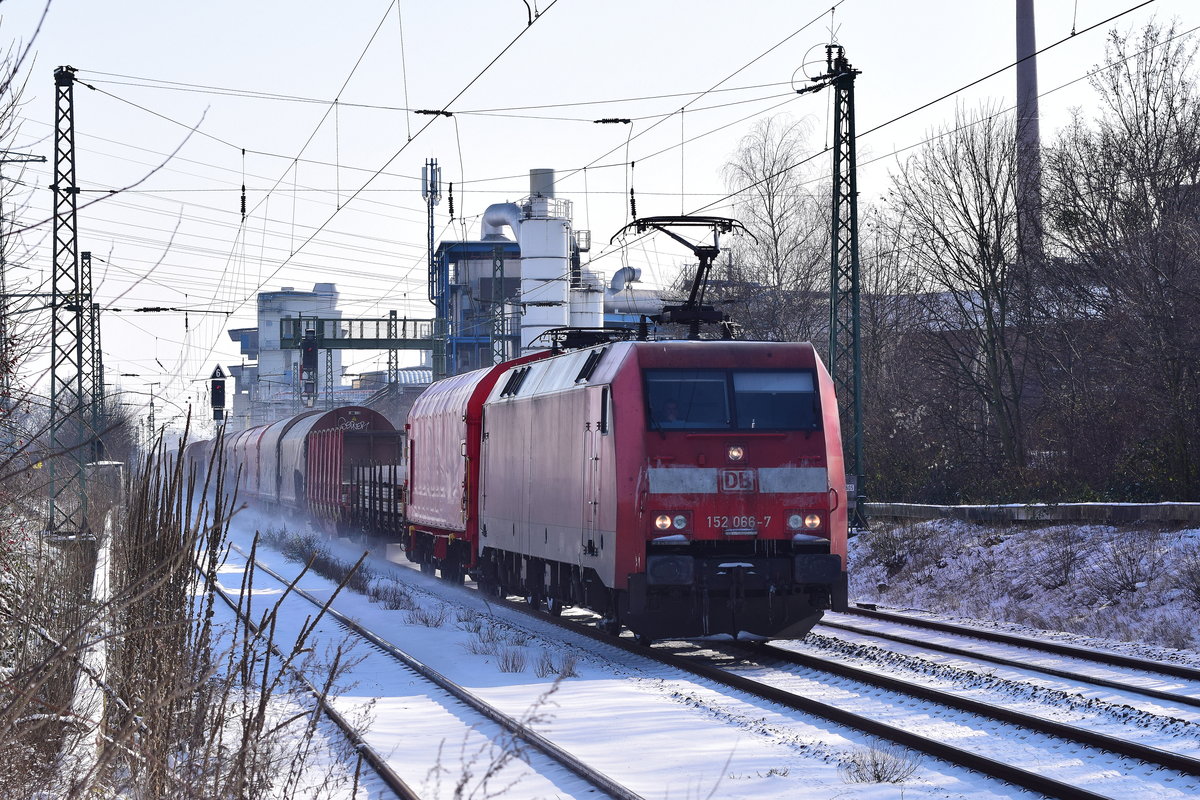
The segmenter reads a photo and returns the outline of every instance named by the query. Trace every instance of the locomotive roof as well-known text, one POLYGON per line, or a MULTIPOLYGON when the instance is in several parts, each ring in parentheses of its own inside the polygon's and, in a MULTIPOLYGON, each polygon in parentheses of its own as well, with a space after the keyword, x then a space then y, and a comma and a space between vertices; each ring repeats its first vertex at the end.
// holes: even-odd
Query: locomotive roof
MULTIPOLYGON (((538 361, 510 365, 504 374, 510 374, 520 369, 527 369, 528 373, 511 396, 526 396, 559 392, 587 384, 610 384, 620 370, 631 357, 640 367, 659 368, 700 368, 722 366, 747 366, 761 368, 797 368, 812 367, 819 359, 812 345, 806 342, 773 342, 664 340, 643 342, 637 341, 614 342, 564 353, 538 361), (589 359, 597 359, 588 370, 589 359)), ((486 402, 503 402, 509 399, 507 378, 502 375, 490 392, 486 402)))

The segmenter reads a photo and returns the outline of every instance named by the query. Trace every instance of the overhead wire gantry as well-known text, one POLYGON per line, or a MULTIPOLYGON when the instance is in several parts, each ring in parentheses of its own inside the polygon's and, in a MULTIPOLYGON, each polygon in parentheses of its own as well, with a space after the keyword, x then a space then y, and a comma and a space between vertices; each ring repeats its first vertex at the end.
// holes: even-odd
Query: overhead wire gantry
POLYGON ((841 416, 851 526, 862 529, 866 526, 862 502, 865 498, 862 419, 863 411, 860 323, 860 269, 857 212, 857 191, 854 107, 854 81, 860 71, 852 68, 841 45, 826 45, 826 72, 811 79, 814 85, 796 91, 801 94, 832 87, 834 94, 832 197, 830 316, 828 364, 837 395, 841 416))

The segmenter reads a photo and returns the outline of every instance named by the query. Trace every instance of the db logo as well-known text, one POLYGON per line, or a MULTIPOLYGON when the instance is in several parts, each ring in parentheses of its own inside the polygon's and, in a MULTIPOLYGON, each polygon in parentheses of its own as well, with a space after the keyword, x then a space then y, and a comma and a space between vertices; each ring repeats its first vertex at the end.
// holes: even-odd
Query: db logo
POLYGON ((751 469, 721 469, 719 474, 720 486, 720 492, 756 492, 755 470, 751 469))

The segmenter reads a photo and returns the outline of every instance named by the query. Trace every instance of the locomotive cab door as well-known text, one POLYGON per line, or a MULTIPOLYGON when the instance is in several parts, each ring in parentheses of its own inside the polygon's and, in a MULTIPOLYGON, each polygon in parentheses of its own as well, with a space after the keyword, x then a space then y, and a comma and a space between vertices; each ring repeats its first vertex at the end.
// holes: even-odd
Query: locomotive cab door
POLYGON ((587 564, 591 558, 599 555, 598 537, 601 503, 603 438, 609 435, 611 394, 609 386, 587 387, 583 431, 584 438, 583 491, 580 563, 587 564))

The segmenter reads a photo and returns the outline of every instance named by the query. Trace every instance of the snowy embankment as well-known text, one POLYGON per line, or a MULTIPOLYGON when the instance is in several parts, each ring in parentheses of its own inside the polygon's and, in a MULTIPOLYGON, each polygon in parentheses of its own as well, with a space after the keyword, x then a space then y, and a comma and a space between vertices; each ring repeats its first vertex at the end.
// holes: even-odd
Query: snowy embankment
POLYGON ((938 520, 916 523, 876 523, 871 530, 850 540, 851 595, 854 600, 951 616, 1010 623, 1044 631, 1057 631, 1130 643, 1126 649, 1157 660, 1193 659, 1200 648, 1200 628, 1196 621, 1200 603, 1200 528, 1171 531, 1102 525, 998 526, 951 520, 938 520))

